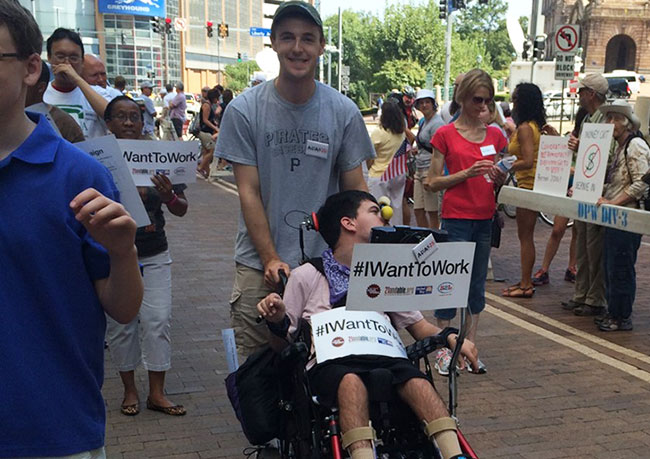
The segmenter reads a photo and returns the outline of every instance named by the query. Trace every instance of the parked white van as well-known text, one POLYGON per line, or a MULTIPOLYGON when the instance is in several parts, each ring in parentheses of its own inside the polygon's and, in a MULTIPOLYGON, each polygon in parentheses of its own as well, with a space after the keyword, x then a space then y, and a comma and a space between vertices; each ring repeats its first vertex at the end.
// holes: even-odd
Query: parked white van
POLYGON ((639 75, 634 72, 626 70, 614 70, 610 73, 606 73, 602 75, 606 78, 621 78, 626 80, 632 93, 635 94, 640 92, 640 84, 639 75))

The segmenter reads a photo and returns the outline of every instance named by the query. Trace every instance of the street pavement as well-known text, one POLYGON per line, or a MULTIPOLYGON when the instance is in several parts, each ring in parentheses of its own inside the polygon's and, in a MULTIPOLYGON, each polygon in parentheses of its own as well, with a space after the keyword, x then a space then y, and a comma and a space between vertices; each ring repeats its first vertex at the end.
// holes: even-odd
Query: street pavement
MULTIPOLYGON (((573 285, 563 280, 567 262, 569 231, 551 268, 551 284, 539 287, 533 299, 507 301, 498 294, 504 286, 518 281, 519 251, 514 220, 507 219, 500 249, 493 251, 492 259, 495 277, 505 278, 506 283, 488 282, 488 305, 480 320, 478 347, 488 370, 486 375, 460 374, 458 413, 463 431, 481 459, 502 458, 548 459, 555 458, 650 458, 650 317, 648 313, 650 245, 642 245, 639 253, 634 332, 598 333, 591 318, 577 317, 561 308, 560 302, 571 297, 573 285)), ((188 408, 186 417, 173 417, 143 409, 137 417, 125 417, 118 412, 123 390, 107 349, 104 391, 108 412, 106 440, 108 458, 242 458, 247 444, 229 403, 223 382, 228 372, 220 331, 229 326, 229 298, 234 272, 233 251, 239 206, 235 190, 222 184, 233 178, 224 176, 216 185, 201 181, 188 187, 189 211, 183 219, 167 215, 167 231, 173 262, 172 370, 167 375, 167 391, 171 400, 188 408)), ((539 262, 551 229, 540 222, 535 233, 539 262)), ((141 368, 136 373, 143 403, 146 398, 147 379, 141 368)), ((438 376, 435 385, 445 399, 447 395, 447 379, 438 376)))

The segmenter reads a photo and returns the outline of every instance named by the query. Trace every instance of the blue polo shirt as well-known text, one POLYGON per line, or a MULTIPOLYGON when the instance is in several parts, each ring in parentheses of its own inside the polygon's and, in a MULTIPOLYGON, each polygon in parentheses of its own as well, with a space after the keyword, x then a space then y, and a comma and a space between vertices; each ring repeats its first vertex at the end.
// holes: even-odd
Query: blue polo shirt
POLYGON ((69 205, 72 198, 91 186, 114 200, 119 196, 109 171, 94 159, 55 134, 43 115, 27 114, 38 125, 21 146, 0 162, 0 457, 25 456, 64 456, 104 446, 105 409, 101 391, 103 379, 103 344, 105 329, 105 316, 95 291, 93 281, 108 277, 110 267, 107 253, 75 219, 69 205))

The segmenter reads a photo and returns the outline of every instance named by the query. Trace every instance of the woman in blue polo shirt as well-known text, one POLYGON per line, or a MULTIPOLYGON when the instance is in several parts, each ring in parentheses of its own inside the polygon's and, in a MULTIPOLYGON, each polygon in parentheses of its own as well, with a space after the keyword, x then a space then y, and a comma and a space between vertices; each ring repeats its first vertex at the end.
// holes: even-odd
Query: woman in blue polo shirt
MULTIPOLYGON (((165 372, 171 368, 170 320, 172 303, 171 284, 171 260, 164 228, 165 222, 162 208, 164 204, 169 212, 179 217, 187 213, 188 203, 183 191, 186 185, 173 185, 165 175, 154 175, 151 179, 153 187, 137 187, 151 221, 149 226, 138 228, 136 235, 139 262, 143 266, 144 296, 138 317, 129 324, 122 325, 108 318, 108 342, 112 357, 124 385, 124 397, 121 407, 121 414, 131 416, 139 414, 139 400, 135 379, 135 368, 142 362, 149 375, 149 393, 146 405, 148 409, 177 416, 187 413, 183 406, 174 404, 165 397, 164 390, 165 372), (143 335, 138 335, 141 326, 143 335)), ((138 105, 129 97, 121 96, 110 101, 105 111, 105 121, 111 132, 119 139, 140 139, 143 125, 142 113, 138 105)))

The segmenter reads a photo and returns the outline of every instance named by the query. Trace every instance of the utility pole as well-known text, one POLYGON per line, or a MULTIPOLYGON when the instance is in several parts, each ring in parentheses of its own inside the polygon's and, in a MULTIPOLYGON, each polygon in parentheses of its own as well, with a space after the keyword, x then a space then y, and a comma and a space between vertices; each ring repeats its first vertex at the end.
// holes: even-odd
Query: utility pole
MULTIPOLYGON (((537 26, 539 13, 540 1, 538 0, 533 0, 532 3, 531 22, 530 20, 529 36, 532 44, 534 42, 537 36, 537 26)), ((531 75, 530 82, 533 83, 534 73, 534 67, 537 60, 534 52, 531 62, 531 75)))
POLYGON ((341 92, 342 86, 342 71, 341 73, 342 67, 343 48, 342 39, 342 18, 341 9, 339 6, 338 13, 338 40, 339 38, 338 49, 338 91, 341 92))
POLYGON ((453 27, 453 17, 452 15, 453 11, 449 7, 447 15, 447 21, 446 38, 445 36, 446 44, 446 57, 445 62, 444 85, 444 92, 443 101, 449 101, 450 83, 450 76, 451 54, 451 46, 453 27))

